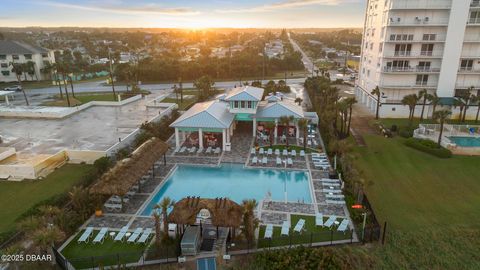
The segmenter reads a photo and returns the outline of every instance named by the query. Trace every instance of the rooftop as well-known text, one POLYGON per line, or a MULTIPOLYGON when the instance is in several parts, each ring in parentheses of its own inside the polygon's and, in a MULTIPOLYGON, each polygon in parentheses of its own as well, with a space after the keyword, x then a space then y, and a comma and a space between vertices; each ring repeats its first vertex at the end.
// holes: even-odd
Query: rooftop
POLYGON ((47 49, 17 41, 5 40, 0 40, 0 54, 30 54, 47 53, 48 51, 47 49))
POLYGON ((227 95, 225 99, 227 101, 261 101, 263 96, 264 90, 263 88, 259 88, 250 86, 245 86, 241 87, 238 87, 231 90, 227 95))
POLYGON ((216 128, 228 128, 231 124, 234 119, 234 115, 229 112, 226 103, 216 100, 212 101, 209 101, 196 104, 170 125, 173 127, 216 128))

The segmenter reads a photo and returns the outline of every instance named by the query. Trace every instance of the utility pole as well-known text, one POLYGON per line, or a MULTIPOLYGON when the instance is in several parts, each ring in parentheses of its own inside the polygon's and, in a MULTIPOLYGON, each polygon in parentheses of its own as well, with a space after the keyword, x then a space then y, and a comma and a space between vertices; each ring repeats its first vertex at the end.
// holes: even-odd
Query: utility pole
POLYGON ((264 41, 263 46, 263 58, 262 73, 262 81, 265 80, 265 56, 266 58, 265 51, 265 47, 266 45, 264 41))
POLYGON ((108 51, 110 66, 110 78, 111 80, 112 88, 114 99, 115 101, 116 97, 115 88, 113 74, 113 67, 112 62, 113 62, 111 58, 111 51, 109 47, 108 46, 108 51))

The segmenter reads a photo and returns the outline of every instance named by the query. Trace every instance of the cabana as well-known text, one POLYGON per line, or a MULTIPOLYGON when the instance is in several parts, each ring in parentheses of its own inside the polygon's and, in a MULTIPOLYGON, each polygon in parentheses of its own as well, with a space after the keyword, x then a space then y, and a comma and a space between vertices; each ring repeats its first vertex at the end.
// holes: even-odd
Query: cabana
POLYGON ((123 197, 127 194, 133 185, 139 183, 141 179, 149 170, 154 168, 154 164, 163 157, 164 164, 166 164, 166 157, 165 155, 168 150, 168 144, 157 138, 152 138, 143 144, 132 153, 130 157, 119 162, 101 177, 98 182, 93 185, 90 189, 90 193, 107 196, 117 195, 121 197, 123 202, 123 197))

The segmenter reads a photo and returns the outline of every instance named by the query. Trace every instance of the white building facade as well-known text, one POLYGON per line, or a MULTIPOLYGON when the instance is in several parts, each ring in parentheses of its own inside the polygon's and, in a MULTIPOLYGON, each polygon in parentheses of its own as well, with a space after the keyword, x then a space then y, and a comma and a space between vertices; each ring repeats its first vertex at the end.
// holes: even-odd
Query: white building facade
POLYGON ((25 72, 21 77, 22 81, 29 80, 46 80, 50 78, 50 74, 46 73, 42 71, 47 64, 47 63, 51 64, 55 63, 54 51, 16 41, 4 40, 0 40, 0 82, 13 82, 17 81, 16 74, 12 70, 11 63, 15 63, 24 64, 29 62, 33 62, 33 69, 31 73, 25 72))
MULTIPOLYGON (((370 93, 377 85, 382 93, 380 117, 408 117, 408 108, 400 103, 403 97, 410 94, 418 94, 419 90, 426 89, 430 95, 435 93, 442 98, 451 99, 473 86, 471 93, 477 95, 480 88, 480 0, 369 0, 366 9, 359 78, 356 85, 356 92, 357 100, 375 112, 378 98, 370 93)), ((428 108, 427 114, 432 110, 428 108)), ((473 107, 471 111, 477 111, 473 107)))

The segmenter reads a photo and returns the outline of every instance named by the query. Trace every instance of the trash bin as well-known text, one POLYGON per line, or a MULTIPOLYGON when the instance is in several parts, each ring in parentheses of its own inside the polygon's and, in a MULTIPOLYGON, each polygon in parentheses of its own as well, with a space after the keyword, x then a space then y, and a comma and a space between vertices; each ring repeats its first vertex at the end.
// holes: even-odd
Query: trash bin
POLYGON ((229 151, 227 152, 231 151, 231 143, 225 143, 225 151, 229 151))

